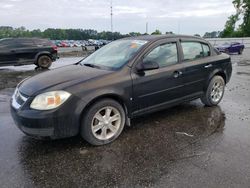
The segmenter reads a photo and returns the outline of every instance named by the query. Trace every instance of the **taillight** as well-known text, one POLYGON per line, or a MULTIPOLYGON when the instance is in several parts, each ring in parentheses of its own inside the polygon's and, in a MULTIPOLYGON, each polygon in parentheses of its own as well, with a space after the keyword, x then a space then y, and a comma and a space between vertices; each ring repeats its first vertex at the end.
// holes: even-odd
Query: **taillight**
POLYGON ((54 45, 52 46, 53 50, 57 51, 58 49, 58 47, 54 45))

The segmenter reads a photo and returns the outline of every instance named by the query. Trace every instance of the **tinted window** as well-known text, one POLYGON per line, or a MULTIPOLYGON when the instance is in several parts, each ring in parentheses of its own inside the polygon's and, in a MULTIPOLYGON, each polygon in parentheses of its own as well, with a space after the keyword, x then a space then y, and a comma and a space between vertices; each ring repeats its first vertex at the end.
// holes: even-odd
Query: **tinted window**
POLYGON ((203 51, 201 43, 197 42, 181 42, 183 51, 184 59, 185 60, 192 60, 203 57, 203 51))
POLYGON ((34 44, 32 40, 33 39, 15 39, 16 43, 16 47, 18 48, 25 47, 30 47, 34 46, 34 44))
POLYGON ((33 39, 34 43, 38 46, 51 46, 54 44, 50 41, 45 39, 33 39))
POLYGON ((203 49, 203 53, 204 57, 210 56, 211 52, 210 54, 210 49, 208 45, 206 44, 202 44, 203 49))
POLYGON ((143 62, 145 63, 150 62, 154 62, 158 63, 160 67, 164 67, 170 65, 175 64, 178 62, 178 58, 177 47, 176 43, 169 43, 158 46, 154 49, 144 58, 143 62))
POLYGON ((11 39, 4 39, 0 40, 0 48, 3 49, 8 49, 15 48, 16 47, 16 43, 15 40, 11 39))

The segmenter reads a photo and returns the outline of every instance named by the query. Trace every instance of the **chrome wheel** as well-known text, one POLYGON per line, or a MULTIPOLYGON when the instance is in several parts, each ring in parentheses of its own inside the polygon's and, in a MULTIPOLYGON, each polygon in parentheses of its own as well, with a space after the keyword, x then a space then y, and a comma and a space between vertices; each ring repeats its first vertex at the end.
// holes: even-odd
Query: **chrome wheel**
POLYGON ((120 112, 115 108, 110 106, 108 106, 99 110, 94 116, 92 120, 91 127, 92 132, 95 137, 100 140, 107 140, 111 138, 117 134, 121 125, 122 121, 120 120, 122 120, 120 112))
POLYGON ((221 100, 222 96, 223 96, 224 88, 224 82, 220 80, 218 80, 213 84, 212 89, 210 96, 211 96, 211 100, 215 103, 216 103, 221 100))

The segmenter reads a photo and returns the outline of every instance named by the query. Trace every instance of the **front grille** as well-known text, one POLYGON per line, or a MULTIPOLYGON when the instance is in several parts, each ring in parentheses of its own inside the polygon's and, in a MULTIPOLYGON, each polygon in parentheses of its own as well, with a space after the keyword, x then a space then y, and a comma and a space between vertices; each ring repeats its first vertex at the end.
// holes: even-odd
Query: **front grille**
POLYGON ((17 109, 19 109, 27 100, 29 98, 20 93, 18 89, 16 87, 16 89, 13 95, 12 100, 12 106, 17 109))
POLYGON ((23 105, 24 101, 25 102, 21 96, 20 92, 18 92, 15 97, 17 103, 21 105, 23 105))

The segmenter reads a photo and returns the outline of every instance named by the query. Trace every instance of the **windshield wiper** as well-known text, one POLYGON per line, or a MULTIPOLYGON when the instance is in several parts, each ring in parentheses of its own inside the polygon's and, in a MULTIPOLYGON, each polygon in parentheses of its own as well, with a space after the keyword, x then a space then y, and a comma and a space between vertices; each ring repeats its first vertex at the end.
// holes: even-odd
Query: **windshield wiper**
POLYGON ((92 64, 87 63, 83 64, 83 65, 94 68, 101 68, 99 66, 92 64))

